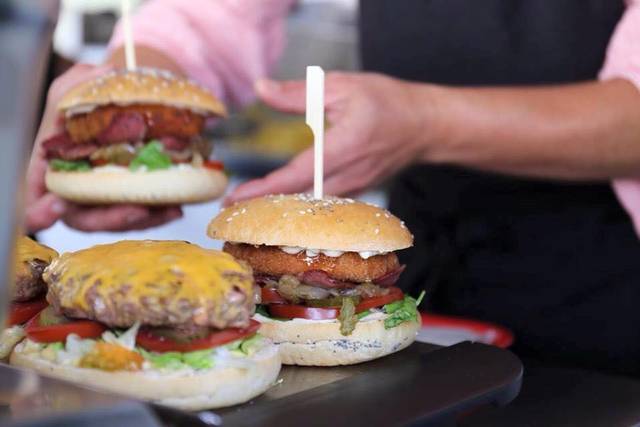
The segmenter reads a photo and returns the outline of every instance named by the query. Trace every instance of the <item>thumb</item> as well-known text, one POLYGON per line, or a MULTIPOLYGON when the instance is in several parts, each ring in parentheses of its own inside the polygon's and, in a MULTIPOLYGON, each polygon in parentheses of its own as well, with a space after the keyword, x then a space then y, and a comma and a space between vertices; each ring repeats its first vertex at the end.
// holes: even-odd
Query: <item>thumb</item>
POLYGON ((270 106, 280 111, 292 113, 301 113, 305 111, 306 103, 306 85, 304 81, 286 81, 280 82, 268 79, 260 79, 255 84, 255 89, 257 94, 261 100, 270 106))
POLYGON ((67 208, 66 204, 62 199, 51 193, 47 193, 36 201, 28 206, 26 210, 26 227, 29 233, 33 233, 52 225, 63 215, 67 208))

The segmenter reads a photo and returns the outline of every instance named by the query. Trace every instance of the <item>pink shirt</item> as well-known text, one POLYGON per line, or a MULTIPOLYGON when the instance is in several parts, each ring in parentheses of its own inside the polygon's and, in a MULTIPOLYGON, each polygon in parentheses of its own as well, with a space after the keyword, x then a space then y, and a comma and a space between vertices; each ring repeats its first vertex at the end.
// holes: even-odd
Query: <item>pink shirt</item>
MULTIPOLYGON (((246 104, 254 99, 253 84, 256 79, 266 76, 283 49, 285 21, 287 14, 296 0, 155 0, 144 3, 138 10, 132 20, 135 42, 161 51, 176 62, 190 77, 204 85, 228 102, 241 105, 246 104)), ((601 80, 620 78, 628 79, 640 89, 640 0, 626 0, 627 8, 611 39, 600 75, 601 80)), ((640 172, 638 178, 618 179, 613 182, 613 186, 620 201, 632 218, 638 234, 640 235, 640 172)), ((112 48, 122 44, 122 34, 118 25, 110 44, 112 48)))

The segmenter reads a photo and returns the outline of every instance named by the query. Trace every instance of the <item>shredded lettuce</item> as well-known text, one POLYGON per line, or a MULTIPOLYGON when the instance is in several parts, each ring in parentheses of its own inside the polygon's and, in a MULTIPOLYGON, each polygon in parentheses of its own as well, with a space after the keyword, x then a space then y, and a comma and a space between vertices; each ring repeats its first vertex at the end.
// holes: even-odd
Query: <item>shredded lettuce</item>
POLYGON ((81 160, 74 161, 59 159, 53 159, 48 162, 51 168, 56 171, 87 171, 91 169, 89 162, 81 160))
POLYGON ((390 329, 399 325, 402 323, 410 321, 419 321, 419 313, 417 309, 425 295, 425 291, 423 290, 417 299, 415 299, 407 295, 401 300, 393 302, 384 306, 384 310, 388 315, 384 322, 385 329, 390 329))
POLYGON ((261 335, 255 334, 251 336, 240 341, 239 349, 245 356, 250 356, 256 352, 259 347, 264 343, 261 335))
POLYGON ((142 148, 131 162, 129 166, 131 170, 135 171, 143 167, 151 171, 155 170, 168 169, 171 165, 171 159, 164 151, 163 145, 158 140, 153 140, 142 148))
POLYGON ((214 367, 214 359, 213 361, 214 350, 210 349, 205 349, 207 350, 202 350, 184 353, 183 352, 182 358, 183 362, 187 365, 195 369, 208 369, 214 367))
POLYGON ((134 350, 136 343, 136 337, 140 327, 141 323, 138 321, 131 327, 125 331, 121 332, 113 332, 108 330, 103 333, 101 337, 105 342, 121 346, 129 350, 134 350))
POLYGON ((83 339, 74 333, 67 336, 64 348, 58 351, 56 356, 58 363, 68 365, 76 365, 81 358, 92 350, 95 345, 96 341, 92 339, 83 339))
POLYGON ((56 352, 64 350, 64 344, 61 342, 55 342, 47 345, 47 348, 49 348, 56 352))
POLYGON ((138 352, 155 367, 160 369, 177 370, 184 368, 205 369, 213 367, 213 350, 209 349, 183 353, 179 352, 171 352, 159 353, 149 352, 141 348, 137 348, 138 352))
POLYGON ((359 321, 360 320, 365 317, 372 313, 372 311, 370 310, 366 310, 356 314, 356 315, 359 321))
POLYGON ((188 352, 170 352, 160 353, 150 352, 141 348, 136 348, 136 350, 157 369, 176 370, 187 368, 199 370, 214 368, 215 364, 215 359, 219 350, 227 351, 238 357, 244 357, 252 355, 259 347, 262 343, 262 336, 255 334, 250 337, 234 341, 222 347, 188 352))

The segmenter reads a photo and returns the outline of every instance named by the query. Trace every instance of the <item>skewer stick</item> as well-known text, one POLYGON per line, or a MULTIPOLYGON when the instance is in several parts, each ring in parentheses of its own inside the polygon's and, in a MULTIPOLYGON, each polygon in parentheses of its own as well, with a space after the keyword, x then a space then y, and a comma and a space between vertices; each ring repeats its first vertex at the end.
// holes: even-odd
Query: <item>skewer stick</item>
POLYGON ((320 66, 308 66, 306 70, 306 124, 311 128, 314 138, 314 199, 323 199, 323 152, 324 130, 324 72, 320 66))
POLYGON ((136 67, 136 58, 130 16, 130 0, 122 0, 121 4, 122 20, 124 40, 126 67, 128 71, 133 71, 136 67))

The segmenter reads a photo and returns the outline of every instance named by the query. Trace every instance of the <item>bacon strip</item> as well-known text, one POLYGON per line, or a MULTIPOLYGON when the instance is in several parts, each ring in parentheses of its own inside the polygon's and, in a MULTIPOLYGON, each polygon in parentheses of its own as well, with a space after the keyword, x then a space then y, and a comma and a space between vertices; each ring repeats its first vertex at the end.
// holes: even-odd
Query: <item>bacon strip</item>
POLYGON ((393 286, 398 280, 401 274, 405 269, 407 265, 401 265, 396 269, 390 272, 371 281, 378 286, 386 287, 393 286))
POLYGON ((358 284, 350 282, 340 281, 331 277, 327 272, 320 270, 308 270, 301 274, 300 280, 309 285, 329 289, 333 288, 338 289, 350 288, 355 286, 358 284))
POLYGON ((147 133, 147 127, 144 118, 141 113, 133 112, 122 112, 115 115, 108 126, 97 136, 97 142, 103 145, 117 143, 142 141, 147 133))
POLYGON ((99 148, 96 144, 88 143, 74 143, 70 138, 68 134, 63 132, 49 138, 42 143, 42 146, 45 151, 45 157, 48 159, 57 158, 67 160, 76 160, 88 157, 99 148))

